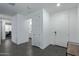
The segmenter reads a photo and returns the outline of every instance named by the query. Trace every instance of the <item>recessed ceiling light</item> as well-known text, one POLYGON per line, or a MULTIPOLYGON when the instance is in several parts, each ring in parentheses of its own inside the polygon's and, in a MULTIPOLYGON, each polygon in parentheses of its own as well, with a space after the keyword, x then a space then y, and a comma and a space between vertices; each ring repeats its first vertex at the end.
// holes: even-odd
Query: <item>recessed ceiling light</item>
POLYGON ((61 6, 60 5, 60 3, 57 3, 57 7, 61 6))

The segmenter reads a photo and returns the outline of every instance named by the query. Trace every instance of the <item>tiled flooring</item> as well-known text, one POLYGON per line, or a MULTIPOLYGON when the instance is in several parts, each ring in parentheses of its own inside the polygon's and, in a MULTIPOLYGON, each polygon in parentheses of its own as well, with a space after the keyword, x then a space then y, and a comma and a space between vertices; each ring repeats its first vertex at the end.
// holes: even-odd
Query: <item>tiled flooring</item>
POLYGON ((66 54, 66 48, 64 48, 57 46, 53 45, 55 46, 51 45, 47 47, 47 48, 43 50, 37 47, 33 46, 32 47, 31 41, 27 43, 19 45, 16 45, 12 43, 10 39, 6 39, 5 41, 2 41, 2 43, 0 47, 0 56, 65 56, 66 54))

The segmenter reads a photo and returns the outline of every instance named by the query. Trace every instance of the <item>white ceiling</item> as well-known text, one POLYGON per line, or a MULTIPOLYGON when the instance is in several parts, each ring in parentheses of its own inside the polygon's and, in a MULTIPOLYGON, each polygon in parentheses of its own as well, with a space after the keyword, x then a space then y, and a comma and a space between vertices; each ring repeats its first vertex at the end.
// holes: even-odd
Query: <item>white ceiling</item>
POLYGON ((61 3, 61 6, 59 7, 56 6, 56 3, 17 3, 13 6, 8 4, 9 3, 0 3, 0 14, 6 14, 12 16, 18 13, 22 13, 22 14, 26 15, 30 13, 34 12, 40 9, 45 8, 49 11, 48 12, 52 13, 55 12, 68 9, 71 8, 73 8, 77 7, 78 4, 76 3, 61 3))

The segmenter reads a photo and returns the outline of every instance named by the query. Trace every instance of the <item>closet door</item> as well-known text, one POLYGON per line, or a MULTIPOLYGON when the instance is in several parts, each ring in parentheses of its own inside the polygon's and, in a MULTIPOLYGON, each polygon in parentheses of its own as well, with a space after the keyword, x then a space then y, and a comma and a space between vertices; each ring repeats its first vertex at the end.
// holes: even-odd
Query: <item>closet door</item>
POLYGON ((1 30, 2 24, 1 26, 2 22, 0 20, 0 46, 1 44, 1 30))
POLYGON ((32 45, 40 47, 40 39, 41 35, 40 37, 41 29, 41 20, 39 16, 39 14, 37 14, 33 16, 32 25, 32 45))

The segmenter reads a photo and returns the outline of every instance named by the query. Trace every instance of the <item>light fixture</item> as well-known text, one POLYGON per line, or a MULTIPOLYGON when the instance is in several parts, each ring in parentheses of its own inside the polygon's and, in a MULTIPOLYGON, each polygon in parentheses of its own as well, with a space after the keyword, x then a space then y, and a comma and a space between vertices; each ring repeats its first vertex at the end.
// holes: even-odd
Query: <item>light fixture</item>
POLYGON ((60 5, 60 3, 57 3, 57 7, 61 6, 60 5))

